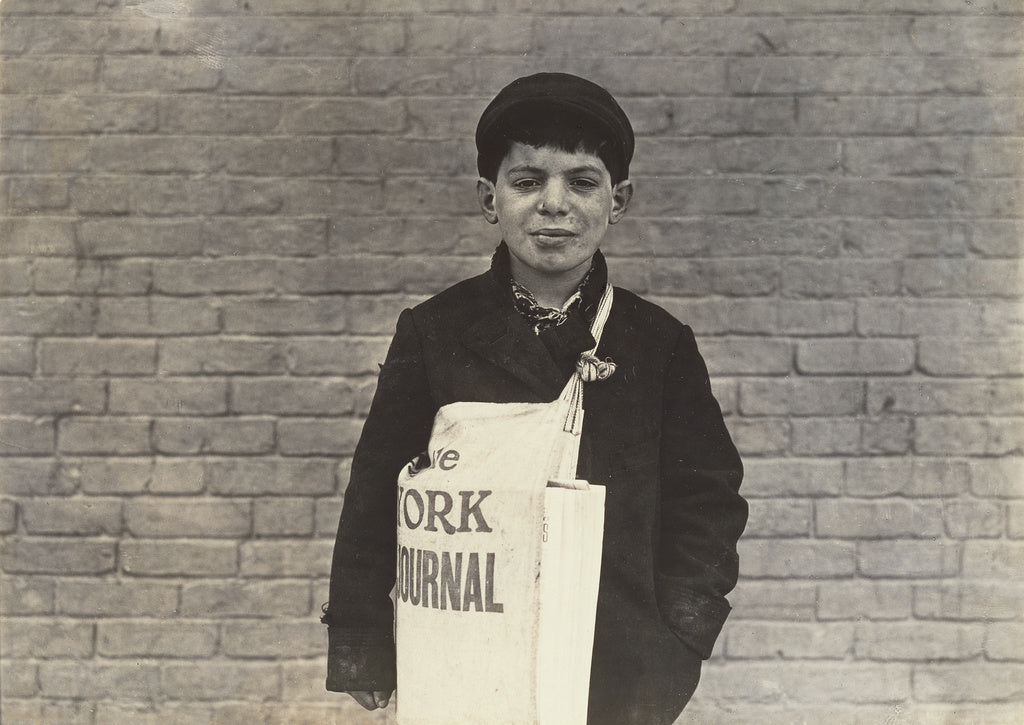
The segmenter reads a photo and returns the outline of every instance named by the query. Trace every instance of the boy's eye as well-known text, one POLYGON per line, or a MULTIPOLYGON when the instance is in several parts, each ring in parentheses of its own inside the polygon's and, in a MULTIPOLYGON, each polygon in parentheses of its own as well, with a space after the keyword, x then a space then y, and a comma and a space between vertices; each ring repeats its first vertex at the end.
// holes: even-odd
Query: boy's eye
POLYGON ((524 178, 513 181, 511 185, 515 188, 520 189, 530 189, 538 187, 540 183, 537 179, 529 178, 524 178))
POLYGON ((591 190, 597 188, 598 184, 593 180, 586 178, 578 178, 571 181, 571 185, 575 188, 583 190, 591 190))

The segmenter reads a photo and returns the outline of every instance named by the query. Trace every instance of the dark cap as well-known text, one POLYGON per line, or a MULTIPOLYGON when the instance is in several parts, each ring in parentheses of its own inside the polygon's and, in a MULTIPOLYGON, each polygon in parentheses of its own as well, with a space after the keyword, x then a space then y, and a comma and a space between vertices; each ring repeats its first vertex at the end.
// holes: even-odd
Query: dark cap
POLYGON ((518 78, 503 88, 483 111, 477 126, 475 137, 478 152, 483 153, 495 133, 503 133, 511 121, 523 113, 558 113, 595 127, 611 142, 611 149, 622 178, 628 178, 628 169, 634 150, 634 134, 629 119, 609 92, 593 82, 572 74, 547 72, 518 78))

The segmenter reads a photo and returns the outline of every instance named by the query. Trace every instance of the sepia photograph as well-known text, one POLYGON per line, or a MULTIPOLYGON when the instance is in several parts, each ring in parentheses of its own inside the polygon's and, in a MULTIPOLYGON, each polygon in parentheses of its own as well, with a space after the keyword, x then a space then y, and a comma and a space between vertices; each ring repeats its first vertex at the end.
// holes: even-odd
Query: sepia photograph
POLYGON ((995 0, 0 0, 0 722, 21 725, 1014 725, 1024 718, 1024 1, 995 0))

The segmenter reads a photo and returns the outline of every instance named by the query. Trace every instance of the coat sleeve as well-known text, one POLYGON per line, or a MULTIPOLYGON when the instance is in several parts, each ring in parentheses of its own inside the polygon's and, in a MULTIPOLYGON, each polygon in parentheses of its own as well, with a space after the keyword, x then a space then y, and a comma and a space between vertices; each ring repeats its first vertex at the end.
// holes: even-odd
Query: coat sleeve
POLYGON ((660 463, 661 473, 661 516, 656 579, 660 612, 673 632, 706 660, 731 608, 724 596, 735 586, 738 575, 737 541, 744 528, 748 511, 746 502, 738 493, 743 472, 740 458, 726 428, 719 405, 712 394, 708 372, 689 327, 684 327, 677 343, 667 373, 660 463))
POLYGON ((324 607, 323 622, 328 625, 328 646, 327 689, 335 691, 387 691, 395 688, 395 655, 393 631, 393 606, 390 595, 395 579, 397 476, 403 465, 426 448, 435 411, 429 390, 421 344, 410 309, 399 316, 396 332, 379 375, 376 391, 355 451, 334 548, 328 602, 324 607))

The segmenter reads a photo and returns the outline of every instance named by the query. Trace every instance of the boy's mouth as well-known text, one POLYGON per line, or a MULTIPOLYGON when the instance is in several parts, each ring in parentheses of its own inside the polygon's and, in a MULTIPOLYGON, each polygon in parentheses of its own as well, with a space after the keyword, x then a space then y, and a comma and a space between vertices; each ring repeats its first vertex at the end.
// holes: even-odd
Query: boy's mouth
POLYGON ((532 236, 538 237, 563 238, 575 236, 574 232, 568 230, 555 228, 544 228, 531 233, 532 236))

